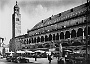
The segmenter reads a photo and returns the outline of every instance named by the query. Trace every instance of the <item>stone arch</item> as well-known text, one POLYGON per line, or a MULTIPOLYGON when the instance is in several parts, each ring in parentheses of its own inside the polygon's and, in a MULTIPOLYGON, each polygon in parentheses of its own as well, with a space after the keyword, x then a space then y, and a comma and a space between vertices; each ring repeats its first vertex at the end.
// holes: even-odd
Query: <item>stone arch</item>
POLYGON ((83 29, 81 28, 79 28, 77 32, 77 37, 82 36, 83 36, 83 29))
POLYGON ((34 43, 36 43, 36 36, 34 39, 34 43))
POLYGON ((70 38, 70 32, 68 31, 66 31, 65 35, 65 39, 70 38))
MULTIPOLYGON (((86 28, 85 26, 84 32, 84 36, 86 36, 86 28)), ((88 35, 90 35, 90 27, 88 27, 88 35)))
POLYGON ((37 42, 40 42, 40 37, 37 37, 37 42))
POLYGON ((59 40, 59 33, 57 33, 56 38, 56 40, 59 40))
POLYGON ((41 36, 41 42, 45 41, 44 40, 44 36, 41 36))
POLYGON ((31 43, 31 39, 29 39, 29 45, 31 43))
POLYGON ((60 39, 64 39, 64 32, 61 32, 60 35, 60 39))
POLYGON ((48 37, 49 36, 45 35, 45 42, 48 41, 48 37))
POLYGON ((76 37, 76 31, 73 29, 71 32, 71 38, 76 37))
POLYGON ((52 39, 52 35, 50 33, 49 35, 49 41, 53 40, 52 39))
POLYGON ((53 40, 55 40, 55 34, 53 34, 53 40))
POLYGON ((32 39, 32 43, 34 43, 33 38, 32 39))

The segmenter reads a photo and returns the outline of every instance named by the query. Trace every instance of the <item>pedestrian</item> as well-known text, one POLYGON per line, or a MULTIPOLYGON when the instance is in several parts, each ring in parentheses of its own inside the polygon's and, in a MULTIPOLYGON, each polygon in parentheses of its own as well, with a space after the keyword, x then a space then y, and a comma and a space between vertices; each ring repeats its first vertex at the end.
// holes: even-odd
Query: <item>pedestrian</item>
POLYGON ((35 52, 35 61, 37 61, 37 54, 35 52))
POLYGON ((51 63, 51 59, 52 61, 51 55, 48 54, 48 56, 49 64, 51 63))

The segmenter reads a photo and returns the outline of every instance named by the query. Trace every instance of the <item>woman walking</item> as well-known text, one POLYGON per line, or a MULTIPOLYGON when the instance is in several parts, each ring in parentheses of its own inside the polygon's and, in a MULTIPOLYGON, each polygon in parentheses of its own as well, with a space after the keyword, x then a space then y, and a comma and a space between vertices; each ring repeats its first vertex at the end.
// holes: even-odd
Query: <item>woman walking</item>
POLYGON ((48 56, 49 64, 51 63, 51 59, 52 61, 51 55, 48 54, 48 56))

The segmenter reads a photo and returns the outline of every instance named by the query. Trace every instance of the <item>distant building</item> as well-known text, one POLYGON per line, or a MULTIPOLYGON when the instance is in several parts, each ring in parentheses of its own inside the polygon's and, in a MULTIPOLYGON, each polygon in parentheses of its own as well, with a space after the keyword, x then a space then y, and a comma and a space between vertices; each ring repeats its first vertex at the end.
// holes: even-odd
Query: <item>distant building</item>
POLYGON ((13 39, 14 38, 10 39, 9 44, 9 51, 13 51, 14 52, 18 50, 23 50, 21 49, 25 48, 25 46, 24 39, 28 37, 26 33, 25 35, 20 35, 16 37, 13 39))
POLYGON ((21 18, 20 9, 17 3, 17 2, 16 0, 16 5, 14 7, 14 13, 12 15, 12 38, 13 38, 20 35, 21 33, 21 18))
POLYGON ((0 37, 0 54, 3 54, 3 44, 4 38, 0 37))

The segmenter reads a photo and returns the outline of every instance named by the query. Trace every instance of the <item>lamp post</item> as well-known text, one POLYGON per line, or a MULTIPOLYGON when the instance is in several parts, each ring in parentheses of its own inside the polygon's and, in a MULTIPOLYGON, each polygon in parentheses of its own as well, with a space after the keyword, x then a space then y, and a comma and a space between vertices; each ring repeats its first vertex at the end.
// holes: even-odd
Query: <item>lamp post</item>
POLYGON ((88 0, 87 1, 87 6, 86 17, 86 64, 87 64, 88 56, 88 3, 89 5, 88 0))

